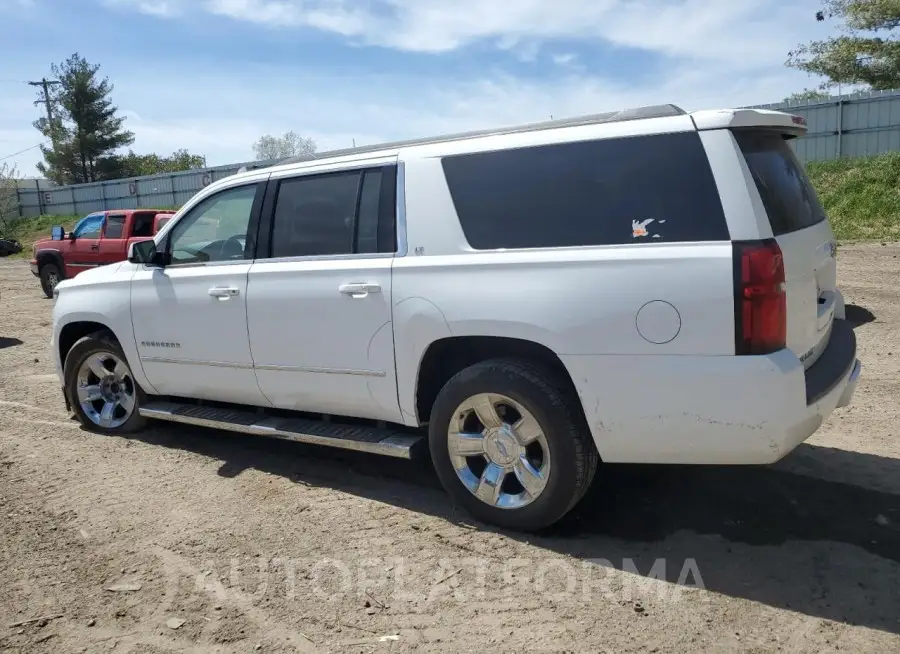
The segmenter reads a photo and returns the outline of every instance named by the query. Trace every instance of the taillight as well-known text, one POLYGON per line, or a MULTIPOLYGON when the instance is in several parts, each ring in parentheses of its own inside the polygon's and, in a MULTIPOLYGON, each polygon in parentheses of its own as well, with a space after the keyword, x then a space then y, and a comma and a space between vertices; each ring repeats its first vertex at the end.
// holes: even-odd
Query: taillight
POLYGON ((786 347, 787 316, 784 266, 782 252, 774 238, 760 241, 735 242, 733 255, 735 302, 735 347, 737 355, 757 355, 770 353, 786 347))

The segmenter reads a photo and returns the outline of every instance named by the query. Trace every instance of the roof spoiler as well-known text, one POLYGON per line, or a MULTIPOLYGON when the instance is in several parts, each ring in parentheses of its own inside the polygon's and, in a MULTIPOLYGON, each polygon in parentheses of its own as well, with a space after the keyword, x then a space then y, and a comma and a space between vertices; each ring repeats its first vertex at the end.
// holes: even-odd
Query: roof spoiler
POLYGON ((779 111, 760 109, 730 109, 726 110, 708 110, 694 112, 690 114, 698 130, 756 128, 775 129, 792 138, 802 136, 807 132, 807 120, 802 116, 779 111))

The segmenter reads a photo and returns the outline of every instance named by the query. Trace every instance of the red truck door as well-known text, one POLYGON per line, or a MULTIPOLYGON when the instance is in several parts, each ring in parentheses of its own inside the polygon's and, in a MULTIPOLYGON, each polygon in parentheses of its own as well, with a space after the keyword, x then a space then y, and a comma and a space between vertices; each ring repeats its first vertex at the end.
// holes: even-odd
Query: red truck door
POLYGON ((98 264, 104 265, 124 260, 127 255, 126 246, 131 227, 131 215, 124 213, 108 213, 102 236, 99 243, 98 264))
POLYGON ((98 215, 98 220, 86 223, 83 229, 75 236, 74 240, 70 241, 64 255, 67 277, 72 277, 85 270, 100 265, 100 239, 106 220, 98 215))

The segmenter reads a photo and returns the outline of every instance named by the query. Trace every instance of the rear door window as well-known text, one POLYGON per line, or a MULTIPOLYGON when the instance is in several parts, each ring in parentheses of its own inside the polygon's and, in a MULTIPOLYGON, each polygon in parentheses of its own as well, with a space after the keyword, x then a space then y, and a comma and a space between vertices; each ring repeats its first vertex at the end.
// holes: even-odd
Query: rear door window
POLYGON ((155 216, 155 212, 136 212, 132 214, 132 221, 133 221, 131 233, 131 237, 149 237, 153 235, 153 221, 155 216))
POLYGON ((804 229, 825 220, 825 213, 812 185, 794 152, 782 135, 775 132, 749 131, 734 130, 734 135, 747 163, 769 218, 773 234, 777 236, 804 229))
POLYGON ((395 224, 396 208, 396 166, 335 172, 284 179, 279 182, 271 229, 271 256, 275 258, 335 255, 387 253, 396 252, 395 224))
POLYGON ((466 239, 474 249, 561 247, 670 242, 728 241, 729 235, 719 195, 703 146, 696 131, 559 144, 445 157, 442 162, 448 186, 466 239))
POLYGON ((104 238, 109 239, 122 239, 124 232, 124 228, 126 219, 125 215, 120 215, 112 214, 108 216, 104 233, 104 238))
POLYGON ((274 213, 272 237, 272 254, 273 258, 288 257, 350 254, 353 250, 353 233, 361 176, 360 170, 319 175, 313 175, 284 180, 280 183, 274 213))

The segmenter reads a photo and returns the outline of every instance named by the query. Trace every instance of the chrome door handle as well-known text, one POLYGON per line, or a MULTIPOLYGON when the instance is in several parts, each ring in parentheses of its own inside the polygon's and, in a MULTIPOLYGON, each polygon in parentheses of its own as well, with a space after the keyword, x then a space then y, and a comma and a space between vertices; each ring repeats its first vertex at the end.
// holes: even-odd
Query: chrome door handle
POLYGON ((370 293, 377 293, 381 292, 381 287, 379 284, 371 283, 347 283, 339 286, 339 292, 343 294, 348 295, 354 298, 364 298, 370 293))
POLYGON ((208 292, 210 296, 218 298, 228 298, 239 295, 239 289, 234 287, 214 287, 210 288, 208 292))

